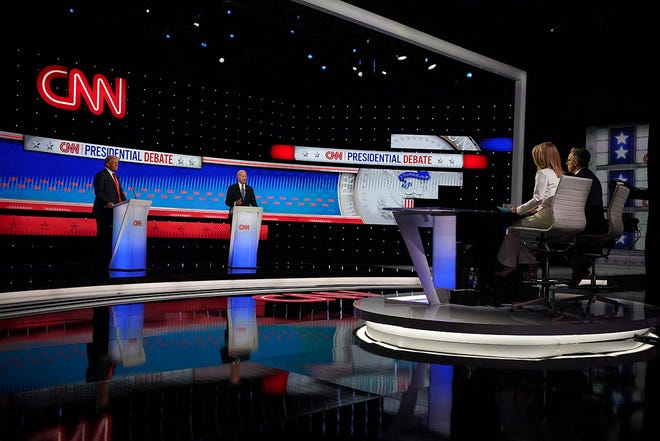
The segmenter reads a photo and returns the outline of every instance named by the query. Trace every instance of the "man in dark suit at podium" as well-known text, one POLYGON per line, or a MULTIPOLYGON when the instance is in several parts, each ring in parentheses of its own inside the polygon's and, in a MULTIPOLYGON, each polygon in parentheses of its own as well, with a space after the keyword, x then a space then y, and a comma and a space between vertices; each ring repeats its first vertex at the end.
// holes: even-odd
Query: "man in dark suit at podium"
POLYGON ((228 220, 231 225, 232 220, 233 208, 236 206, 251 206, 256 207, 258 206, 253 187, 246 184, 247 178, 247 173, 244 169, 237 172, 237 182, 229 186, 227 190, 225 202, 229 209, 229 215, 228 220))
POLYGON ((107 272, 110 263, 112 248, 113 210, 114 205, 126 200, 126 196, 121 185, 119 178, 116 173, 119 163, 119 157, 112 155, 105 157, 105 168, 96 173, 94 180, 94 186, 95 198, 92 213, 96 220, 97 230, 97 263, 99 272, 107 272))

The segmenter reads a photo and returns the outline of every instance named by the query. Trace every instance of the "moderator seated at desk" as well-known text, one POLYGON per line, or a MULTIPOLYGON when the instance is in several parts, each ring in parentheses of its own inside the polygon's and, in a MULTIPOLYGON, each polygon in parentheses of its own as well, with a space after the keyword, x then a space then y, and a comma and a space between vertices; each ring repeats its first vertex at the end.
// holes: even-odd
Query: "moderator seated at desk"
POLYGON ((495 216, 506 220, 510 216, 487 210, 435 207, 411 208, 391 207, 384 209, 392 212, 399 228, 423 288, 429 305, 449 304, 451 290, 456 289, 456 272, 457 216, 495 216), (432 228, 433 233, 432 250, 432 265, 429 267, 419 229, 421 227, 432 228))

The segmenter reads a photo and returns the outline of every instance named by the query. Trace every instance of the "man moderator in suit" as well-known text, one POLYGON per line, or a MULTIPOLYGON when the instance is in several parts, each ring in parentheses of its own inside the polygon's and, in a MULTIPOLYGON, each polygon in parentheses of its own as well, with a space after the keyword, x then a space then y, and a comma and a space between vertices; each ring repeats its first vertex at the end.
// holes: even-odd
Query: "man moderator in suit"
POLYGON ((244 170, 239 170, 236 175, 238 181, 227 188, 225 203, 229 207, 229 215, 228 220, 231 225, 232 220, 233 208, 236 206, 251 206, 256 207, 258 206, 253 187, 246 184, 247 178, 247 172, 244 170))
POLYGON ((119 163, 119 157, 112 155, 105 157, 105 168, 96 173, 94 180, 94 186, 95 198, 92 213, 96 220, 97 230, 97 270, 101 272, 107 272, 110 263, 112 248, 113 210, 114 205, 126 200, 126 196, 121 185, 119 178, 116 174, 119 163))

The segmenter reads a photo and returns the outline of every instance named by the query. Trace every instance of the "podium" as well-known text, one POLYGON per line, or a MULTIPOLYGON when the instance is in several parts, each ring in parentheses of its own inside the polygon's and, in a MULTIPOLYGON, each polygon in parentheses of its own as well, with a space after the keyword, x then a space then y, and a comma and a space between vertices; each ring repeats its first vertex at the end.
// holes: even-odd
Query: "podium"
POLYGON ((250 207, 234 206, 232 213, 232 220, 230 238, 228 267, 230 273, 234 274, 243 273, 252 273, 256 272, 257 264, 257 252, 261 227, 261 223, 263 211, 263 207, 250 207))
POLYGON ((133 277, 146 275, 146 250, 147 228, 147 214, 151 206, 151 201, 132 199, 116 204, 113 208, 113 223, 112 252, 109 269, 110 277, 133 277))

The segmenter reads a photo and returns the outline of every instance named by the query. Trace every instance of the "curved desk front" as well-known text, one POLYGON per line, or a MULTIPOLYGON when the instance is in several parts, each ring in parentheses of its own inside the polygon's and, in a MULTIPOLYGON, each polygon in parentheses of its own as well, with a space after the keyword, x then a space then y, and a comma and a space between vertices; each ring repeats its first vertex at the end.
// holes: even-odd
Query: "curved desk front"
POLYGON ((499 214, 492 211, 451 208, 411 208, 393 207, 384 209, 392 212, 399 228, 427 298, 428 304, 433 305, 449 303, 451 290, 456 289, 456 224, 458 215, 486 215, 491 216, 499 214), (419 227, 428 227, 433 229, 432 258, 432 264, 430 268, 419 231, 419 227))

